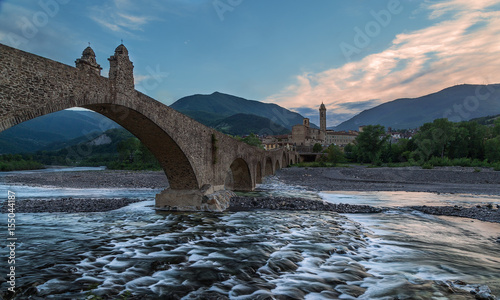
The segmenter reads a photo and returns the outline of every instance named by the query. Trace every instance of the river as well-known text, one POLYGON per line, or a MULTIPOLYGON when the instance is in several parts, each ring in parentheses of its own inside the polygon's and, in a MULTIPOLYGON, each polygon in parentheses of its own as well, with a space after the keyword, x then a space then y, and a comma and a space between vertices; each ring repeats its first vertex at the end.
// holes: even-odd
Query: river
MULTIPOLYGON (((17 199, 30 198, 87 197, 124 197, 148 199, 114 211, 94 213, 16 213, 16 257, 15 261, 17 298, 50 299, 83 299, 95 296, 108 296, 112 299, 207 299, 403 299, 476 299, 471 290, 478 293, 500 295, 500 224, 461 218, 430 216, 415 211, 397 208, 381 214, 338 214, 330 212, 295 211, 256 211, 209 213, 156 213, 153 208, 155 189, 71 189, 0 185, 6 200, 8 189, 16 192, 17 199)), ((468 203, 500 203, 499 196, 483 196, 393 192, 331 192, 315 193, 296 187, 284 186, 272 180, 258 187, 265 194, 322 198, 326 201, 392 207, 403 205, 468 203)), ((6 241, 2 245, 2 278, 7 274, 8 247, 6 241)), ((1 220, 5 230, 0 231, 2 240, 7 240, 7 217, 4 213, 1 220)), ((0 289, 4 294, 9 286, 3 279, 0 289)))

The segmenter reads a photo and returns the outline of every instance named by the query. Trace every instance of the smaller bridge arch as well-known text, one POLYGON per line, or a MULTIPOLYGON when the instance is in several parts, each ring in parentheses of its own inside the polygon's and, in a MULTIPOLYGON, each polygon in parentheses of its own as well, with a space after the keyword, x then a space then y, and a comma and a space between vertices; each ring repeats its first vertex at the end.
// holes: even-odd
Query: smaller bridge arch
POLYGON ((231 165, 227 173, 225 184, 225 188, 227 189, 239 191, 249 191, 253 190, 252 180, 250 170, 248 165, 246 161, 241 158, 236 158, 231 165))
POLYGON ((278 158, 275 163, 275 170, 274 168, 275 171, 273 172, 277 172, 280 168, 280 161, 278 158))

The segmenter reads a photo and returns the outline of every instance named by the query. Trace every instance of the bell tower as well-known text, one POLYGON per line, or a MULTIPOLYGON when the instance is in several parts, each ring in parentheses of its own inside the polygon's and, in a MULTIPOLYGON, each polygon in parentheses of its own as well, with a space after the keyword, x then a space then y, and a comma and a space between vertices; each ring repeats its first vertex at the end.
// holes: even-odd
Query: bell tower
POLYGON ((320 130, 326 132, 326 108, 324 104, 322 103, 319 109, 320 115, 320 130))
POLYGON ((93 50, 89 45, 88 47, 84 49, 83 53, 81 58, 76 60, 76 67, 81 70, 85 71, 92 74, 100 75, 100 73, 102 69, 98 63, 97 65, 95 52, 93 50))
POLYGON ((115 82, 115 87, 123 92, 126 91, 134 90, 133 63, 130 61, 127 48, 121 43, 115 50, 115 54, 108 59, 110 63, 109 75, 109 79, 115 82))

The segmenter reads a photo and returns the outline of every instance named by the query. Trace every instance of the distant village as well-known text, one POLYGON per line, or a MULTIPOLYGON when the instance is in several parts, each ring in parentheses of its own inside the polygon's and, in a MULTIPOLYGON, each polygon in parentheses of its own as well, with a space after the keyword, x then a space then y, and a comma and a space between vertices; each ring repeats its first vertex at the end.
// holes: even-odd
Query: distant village
MULTIPOLYGON (((315 144, 320 144, 324 148, 333 144, 339 146, 342 150, 346 145, 354 143, 356 138, 365 126, 360 126, 358 130, 340 131, 328 130, 326 127, 326 106, 322 103, 319 108, 320 122, 320 129, 310 127, 310 118, 304 118, 302 124, 293 125, 291 134, 268 136, 259 137, 266 150, 270 150, 284 147, 293 148, 297 151, 303 153, 311 153, 315 144)), ((390 142, 395 144, 401 139, 411 139, 417 133, 418 129, 412 129, 400 131, 393 131, 389 126, 386 133, 391 137, 390 142)))

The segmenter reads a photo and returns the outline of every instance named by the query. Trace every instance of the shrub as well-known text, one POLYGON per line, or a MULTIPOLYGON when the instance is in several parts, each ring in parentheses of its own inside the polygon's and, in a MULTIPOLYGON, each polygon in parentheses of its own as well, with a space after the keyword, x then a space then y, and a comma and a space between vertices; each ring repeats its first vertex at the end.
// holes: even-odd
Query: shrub
POLYGON ((433 165, 427 162, 428 163, 424 163, 422 166, 422 169, 433 169, 434 167, 433 165))
POLYGON ((472 162, 470 158, 458 158, 453 160, 453 165, 455 166, 470 167, 472 164, 472 162))
POLYGON ((312 150, 314 153, 318 153, 322 151, 323 149, 322 145, 318 143, 316 143, 315 145, 314 143, 313 150, 312 150))

